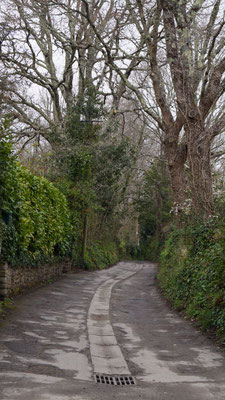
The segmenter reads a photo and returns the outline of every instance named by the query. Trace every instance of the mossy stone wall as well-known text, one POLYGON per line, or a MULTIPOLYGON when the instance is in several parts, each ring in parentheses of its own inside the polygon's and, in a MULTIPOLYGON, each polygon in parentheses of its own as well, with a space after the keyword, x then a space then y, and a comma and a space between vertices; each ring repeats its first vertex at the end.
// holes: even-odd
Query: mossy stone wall
POLYGON ((10 268, 7 263, 1 264, 0 267, 0 298, 3 299, 8 296, 17 294, 22 291, 31 287, 36 286, 43 282, 53 279, 62 275, 63 273, 71 271, 71 261, 66 261, 64 262, 44 265, 38 266, 35 268, 27 268, 22 267, 16 268, 10 268))

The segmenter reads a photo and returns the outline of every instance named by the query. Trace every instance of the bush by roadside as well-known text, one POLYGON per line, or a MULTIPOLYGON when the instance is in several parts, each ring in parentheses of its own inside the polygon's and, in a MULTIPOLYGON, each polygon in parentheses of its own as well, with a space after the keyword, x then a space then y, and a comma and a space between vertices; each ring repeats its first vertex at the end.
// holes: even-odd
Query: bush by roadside
POLYGON ((216 333, 223 343, 225 343, 225 226, 223 222, 212 219, 207 223, 195 226, 190 226, 184 229, 175 230, 169 236, 160 257, 160 263, 158 277, 159 283, 165 296, 177 310, 184 310, 187 316, 196 320, 200 325, 203 330, 213 329, 216 333))
POLYGON ((85 260, 80 259, 82 258, 75 259, 75 265, 82 268, 89 270, 103 269, 104 268, 115 263, 120 260, 120 255, 118 250, 118 246, 114 242, 104 243, 99 242, 101 241, 93 242, 87 246, 85 257, 85 260))

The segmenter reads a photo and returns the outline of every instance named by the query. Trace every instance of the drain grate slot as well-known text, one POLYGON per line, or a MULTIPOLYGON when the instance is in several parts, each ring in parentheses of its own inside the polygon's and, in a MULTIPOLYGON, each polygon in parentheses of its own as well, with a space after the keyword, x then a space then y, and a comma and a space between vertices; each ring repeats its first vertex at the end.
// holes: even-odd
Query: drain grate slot
POLYGON ((95 374, 94 376, 96 384, 97 383, 109 385, 113 385, 117 386, 134 385, 136 384, 134 377, 130 376, 115 376, 105 375, 95 374))

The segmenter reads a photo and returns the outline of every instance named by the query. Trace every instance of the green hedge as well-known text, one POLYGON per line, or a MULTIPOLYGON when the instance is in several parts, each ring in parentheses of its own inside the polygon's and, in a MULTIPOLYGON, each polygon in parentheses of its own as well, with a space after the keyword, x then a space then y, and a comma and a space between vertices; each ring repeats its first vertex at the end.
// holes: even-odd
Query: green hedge
POLYGON ((224 223, 213 220, 208 223, 180 230, 175 230, 169 237, 161 254, 158 277, 160 285, 165 295, 174 306, 180 310, 184 310, 188 316, 197 320, 203 330, 214 329, 225 344, 225 228, 224 223))
POLYGON ((62 193, 57 189, 48 180, 33 175, 26 169, 20 165, 12 154, 11 145, 8 140, 1 138, 0 143, 0 221, 2 247, 2 257, 12 265, 33 265, 40 261, 45 262, 46 260, 55 256, 65 256, 70 252, 71 244, 71 232, 70 215, 66 199, 62 193))

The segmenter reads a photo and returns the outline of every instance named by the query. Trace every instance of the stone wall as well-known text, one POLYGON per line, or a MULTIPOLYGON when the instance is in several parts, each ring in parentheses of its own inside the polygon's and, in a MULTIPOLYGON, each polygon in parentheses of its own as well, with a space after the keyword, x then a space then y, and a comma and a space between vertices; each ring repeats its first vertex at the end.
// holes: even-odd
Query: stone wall
POLYGON ((10 272, 7 263, 3 263, 5 264, 0 264, 0 297, 1 299, 7 296, 10 289, 11 281, 10 276, 10 272))
POLYGON ((19 293, 25 289, 35 286, 43 282, 57 277, 63 274, 63 273, 71 271, 71 261, 65 261, 65 262, 57 264, 44 265, 31 268, 13 268, 9 267, 7 263, 0 264, 0 299, 3 299, 8 296, 19 293))

